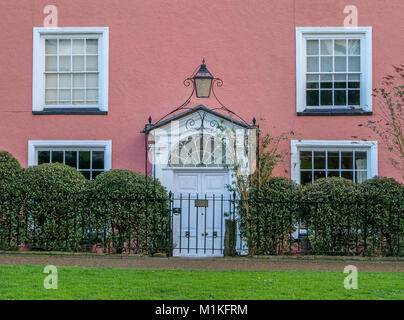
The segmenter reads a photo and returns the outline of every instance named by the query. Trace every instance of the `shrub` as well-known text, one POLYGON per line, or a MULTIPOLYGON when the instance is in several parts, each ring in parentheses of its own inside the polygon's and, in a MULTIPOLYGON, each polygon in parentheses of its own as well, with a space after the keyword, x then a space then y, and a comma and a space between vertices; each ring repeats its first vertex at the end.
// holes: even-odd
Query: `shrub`
POLYGON ((5 179, 9 179, 9 180, 14 178, 21 172, 22 168, 17 159, 12 156, 13 155, 6 151, 0 151, 0 183, 5 179))
POLYGON ((360 195, 362 200, 366 205, 364 206, 367 232, 372 235, 369 244, 373 246, 377 245, 382 253, 392 254, 399 251, 400 247, 399 240, 403 246, 404 228, 404 185, 391 178, 380 177, 376 177, 366 181, 359 186, 360 195), (383 245, 384 239, 387 245, 383 245))
POLYGON ((312 184, 308 184, 302 187, 301 192, 301 197, 303 201, 301 216, 302 221, 306 227, 308 238, 313 252, 324 253, 334 252, 335 253, 346 253, 353 249, 352 245, 355 241, 360 229, 361 216, 359 213, 357 205, 358 197, 358 191, 355 185, 349 180, 337 177, 330 177, 317 180, 312 184))
POLYGON ((152 251, 166 249, 165 241, 168 239, 168 224, 169 220, 168 201, 167 193, 164 187, 157 180, 154 186, 152 179, 148 178, 148 187, 146 191, 145 176, 139 173, 127 170, 111 170, 101 174, 93 181, 91 190, 93 195, 94 205, 96 209, 94 214, 98 217, 96 225, 94 225, 95 231, 100 237, 99 242, 104 242, 103 246, 111 244, 121 252, 126 248, 129 252, 135 252, 139 249, 152 247, 152 251), (145 199, 147 194, 149 198, 147 202, 145 199), (154 196, 154 187, 156 199, 152 199, 154 196))
POLYGON ((21 174, 23 170, 19 163, 11 154, 6 151, 0 151, 0 247, 11 247, 15 246, 16 237, 15 239, 14 234, 17 227, 17 219, 13 219, 19 212, 20 199, 19 199, 21 190, 20 185, 21 174))
POLYGON ((289 179, 281 177, 273 177, 262 183, 258 191, 255 185, 251 187, 251 194, 256 196, 248 201, 241 201, 239 207, 240 213, 240 229, 242 236, 246 239, 249 249, 250 254, 280 253, 284 251, 284 247, 289 243, 289 249, 292 241, 290 236, 296 228, 295 210, 297 209, 295 201, 297 198, 297 185, 289 179))
POLYGON ((20 223, 23 227, 24 232, 19 232, 23 235, 22 241, 26 246, 35 248, 50 249, 56 248, 73 250, 78 248, 82 240, 81 237, 88 222, 86 217, 88 180, 82 174, 72 167, 58 163, 49 163, 24 169, 23 178, 23 194, 24 198, 23 213, 20 218, 20 223))

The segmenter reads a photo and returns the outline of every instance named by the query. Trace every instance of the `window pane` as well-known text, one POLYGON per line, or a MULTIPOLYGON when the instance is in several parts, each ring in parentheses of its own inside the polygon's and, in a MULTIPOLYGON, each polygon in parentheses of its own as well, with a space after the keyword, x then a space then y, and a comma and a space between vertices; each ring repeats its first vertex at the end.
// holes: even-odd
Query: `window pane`
POLYGON ((86 91, 82 90, 78 90, 74 89, 73 92, 73 102, 79 102, 84 103, 84 92, 86 91))
POLYGON ((360 53, 360 40, 349 40, 348 43, 348 54, 351 55, 359 55, 360 53))
POLYGON ((321 82, 321 88, 332 88, 332 75, 322 75, 320 76, 321 82))
POLYGON ((74 56, 73 59, 73 71, 84 71, 84 56, 74 56))
POLYGON ((333 41, 331 40, 321 40, 321 55, 332 55, 332 51, 333 51, 332 47, 333 45, 333 41))
POLYGON ((50 163, 50 151, 38 151, 38 165, 45 163, 50 163))
POLYGON ((60 56, 59 59, 59 71, 71 71, 71 57, 69 56, 60 56))
POLYGON ((87 90, 87 94, 86 99, 89 101, 97 101, 98 99, 98 90, 87 90))
POLYGON ((57 102, 57 90, 46 90, 45 93, 45 100, 46 104, 55 103, 57 102))
POLYGON ((54 88, 54 89, 58 87, 58 78, 57 74, 47 74, 45 75, 46 79, 46 88, 54 88))
POLYGON ((318 106, 319 104, 319 91, 317 90, 307 90, 306 93, 306 102, 307 106, 318 106))
POLYGON ((310 82, 318 82, 319 80, 319 75, 315 74, 308 74, 307 77, 307 81, 310 82))
POLYGON ((355 169, 367 169, 367 152, 362 152, 356 151, 355 154, 355 169))
POLYGON ((73 40, 72 53, 75 54, 84 54, 84 39, 75 39, 73 40))
POLYGON ((63 88, 70 89, 71 87, 71 75, 69 74, 60 74, 59 77, 59 88, 63 88))
POLYGON ((80 171, 85 177, 85 179, 86 177, 89 181, 90 179, 91 174, 90 171, 80 171))
POLYGON ((326 157, 325 152, 321 151, 322 152, 314 152, 314 169, 325 169, 326 167, 326 157))
POLYGON ((299 182, 302 184, 312 183, 312 173, 311 171, 307 172, 305 171, 301 171, 300 174, 301 181, 299 182))
POLYGON ((328 171, 327 177, 339 177, 340 175, 339 176, 339 171, 328 171))
POLYGON ((79 151, 79 169, 90 169, 90 151, 79 151))
POLYGON ((93 171, 92 174, 92 179, 95 179, 98 175, 102 173, 104 171, 93 171))
POLYGON ((348 81, 360 81, 360 74, 349 74, 348 77, 348 81))
POLYGON ((73 87, 76 88, 84 88, 84 75, 82 74, 74 74, 73 77, 73 87))
POLYGON ((342 171, 341 173, 341 177, 348 179, 352 181, 353 181, 353 172, 351 171, 342 171))
POLYGON ((310 151, 300 151, 300 169, 312 169, 312 152, 310 151))
POLYGON ((358 90, 349 90, 348 93, 348 105, 360 105, 360 91, 358 90))
POLYGON ((71 53, 71 41, 70 39, 68 40, 59 40, 59 54, 62 55, 70 55, 71 53))
POLYGON ((347 105, 346 104, 346 90, 335 90, 334 93, 334 105, 341 106, 347 105))
POLYGON ((319 88, 319 84, 318 83, 319 79, 319 75, 309 74, 306 76, 307 82, 307 88, 319 88))
POLYGON ((49 39, 45 40, 45 54, 57 54, 57 40, 52 40, 49 39))
POLYGON ((45 71, 57 71, 57 57, 55 56, 46 56, 45 59, 45 71))
POLYGON ((332 91, 330 90, 323 90, 320 92, 321 100, 320 104, 324 106, 329 105, 333 105, 332 96, 332 91))
POLYGON ((307 60, 307 71, 310 72, 318 72, 319 70, 319 58, 317 57, 308 57, 307 60))
POLYGON ((360 58, 361 57, 357 56, 350 57, 352 56, 348 57, 348 70, 351 72, 359 72, 360 70, 360 58))
POLYGON ((328 169, 339 169, 339 152, 328 152, 328 169))
POLYGON ((356 183, 361 183, 365 181, 366 179, 367 181, 367 171, 357 171, 356 174, 356 183))
POLYGON ((360 82, 349 82, 348 84, 348 88, 353 88, 351 89, 358 88, 359 90, 360 86, 360 82))
POLYGON ((89 71, 97 71, 98 69, 98 57, 96 56, 86 56, 86 70, 89 71))
POLYGON ((104 169, 104 151, 93 151, 92 156, 92 168, 95 169, 104 169))
POLYGON ((70 102, 71 100, 71 91, 70 89, 68 90, 59 90, 59 101, 64 102, 70 102))
POLYGON ((325 171, 315 171, 314 174, 314 180, 319 180, 317 179, 325 178, 326 174, 325 171))
POLYGON ((96 39, 87 39, 86 42, 86 53, 89 54, 97 54, 98 52, 98 40, 96 39))
POLYGON ((346 57, 342 56, 343 57, 335 57, 335 71, 338 72, 345 72, 346 70, 346 57))
POLYGON ((334 49, 334 54, 337 55, 346 55, 346 40, 335 40, 334 49))
POLYGON ((349 74, 348 77, 348 87, 351 88, 360 88, 360 75, 358 74, 349 74))
POLYGON ((86 79, 86 87, 89 88, 98 88, 98 74, 87 74, 86 79))
POLYGON ((334 88, 346 88, 346 75, 344 74, 335 74, 334 77, 334 88))
POLYGON ((344 169, 353 169, 353 152, 341 152, 341 168, 344 169))
POLYGON ((52 163, 57 163, 55 162, 62 163, 63 163, 63 151, 52 151, 52 163))
POLYGON ((65 154, 65 164, 75 168, 77 168, 77 151, 66 151, 65 154))
POLYGON ((318 40, 308 40, 307 43, 307 55, 318 55, 319 53, 319 44, 318 40))
POLYGON ((333 71, 333 67, 332 64, 333 58, 331 57, 321 57, 321 72, 331 72, 333 71))
POLYGON ((307 77, 307 81, 312 82, 318 82, 318 74, 308 74, 307 77))
POLYGON ((318 82, 307 82, 307 89, 318 89, 319 87, 319 86, 318 82))

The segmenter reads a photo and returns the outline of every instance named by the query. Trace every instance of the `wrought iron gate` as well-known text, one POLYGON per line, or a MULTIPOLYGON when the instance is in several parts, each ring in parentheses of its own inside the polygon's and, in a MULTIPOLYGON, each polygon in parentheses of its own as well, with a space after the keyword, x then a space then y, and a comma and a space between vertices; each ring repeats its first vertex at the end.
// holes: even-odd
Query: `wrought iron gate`
POLYGON ((232 255, 237 252, 241 252, 246 249, 241 238, 237 224, 236 204, 234 196, 216 195, 214 194, 210 196, 204 195, 178 194, 171 194, 172 228, 172 254, 175 256, 213 256, 232 255))

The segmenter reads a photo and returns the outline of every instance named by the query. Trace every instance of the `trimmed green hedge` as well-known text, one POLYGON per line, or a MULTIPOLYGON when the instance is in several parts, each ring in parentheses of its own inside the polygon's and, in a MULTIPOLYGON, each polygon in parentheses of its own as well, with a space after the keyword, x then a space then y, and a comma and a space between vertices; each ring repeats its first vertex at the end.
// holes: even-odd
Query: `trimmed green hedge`
POLYGON ((110 170, 99 175, 91 184, 91 191, 93 195, 94 207, 95 209, 93 214, 97 217, 97 222, 93 227, 96 238, 99 244, 104 243, 115 248, 120 252, 125 250, 129 252, 135 252, 142 251, 142 249, 151 247, 152 251, 165 250, 167 245, 169 216, 169 205, 167 191, 158 181, 154 184, 152 179, 148 178, 148 187, 146 192, 145 176, 139 173, 127 170, 110 170), (146 195, 151 198, 156 194, 156 201, 145 201, 146 195))
POLYGON ((21 177, 23 170, 17 159, 14 158, 11 154, 6 151, 0 151, 0 247, 12 247, 16 245, 16 240, 14 236, 14 232, 17 227, 18 220, 13 218, 18 216, 19 212, 21 185, 21 177))
POLYGON ((20 227, 21 241, 24 245, 29 247, 46 249, 48 250, 52 248, 76 250, 79 248, 82 241, 82 230, 86 228, 87 223, 88 189, 88 181, 82 174, 72 167, 58 163, 49 163, 31 167, 24 170, 23 177, 23 196, 24 200, 22 208, 23 213, 20 217, 20 227))
POLYGON ((296 202, 298 198, 298 187, 294 182, 289 179, 281 177, 273 177, 268 182, 264 183, 260 186, 259 190, 252 186, 251 191, 251 199, 240 201, 239 206, 240 214, 240 230, 243 238, 247 240, 250 254, 275 254, 284 251, 285 247, 291 246, 291 239, 290 235, 295 230, 296 222, 296 213, 298 209, 296 202))
POLYGON ((385 254, 392 254, 400 251, 400 247, 404 247, 404 185, 391 178, 379 177, 375 177, 357 186, 362 200, 366 205, 366 214, 365 218, 367 223, 368 232, 378 241, 374 243, 374 239, 369 239, 369 246, 376 246, 377 250, 385 254))
POLYGON ((332 177, 317 180, 312 184, 305 185, 302 189, 303 213, 301 218, 308 231, 309 249, 319 253, 332 252, 349 252, 353 247, 351 246, 356 240, 362 217, 361 211, 358 208, 359 195, 357 187, 352 181, 342 178, 332 177))
POLYGON ((242 236, 248 245, 250 254, 280 254, 295 251, 297 244, 304 248, 303 252, 318 254, 378 254, 383 255, 402 254, 404 245, 404 186, 395 180, 386 178, 377 178, 371 179, 361 184, 355 184, 345 178, 331 177, 317 180, 312 184, 297 186, 287 178, 271 178, 268 183, 261 185, 259 191, 253 185, 250 190, 251 200, 239 200, 238 211, 240 216, 239 223, 242 236), (296 241, 291 236, 297 229, 299 224, 306 233, 301 233, 296 241))
MULTIPOLYGON (((0 248, 23 246, 48 250, 59 249, 75 251, 86 250, 96 245, 110 252, 150 253, 167 250, 172 242, 170 228, 170 204, 166 190, 160 183, 149 178, 146 191, 145 175, 127 170, 113 170, 102 173, 90 182, 78 170, 62 164, 45 164, 23 169, 15 158, 7 152, 0 151, 0 248)), ((307 253, 342 254, 402 254, 404 242, 404 185, 392 179, 378 177, 357 185, 346 179, 331 177, 317 180, 314 184, 299 186, 289 179, 274 177, 257 188, 254 184, 250 188, 250 199, 236 200, 239 229, 248 246, 250 254, 281 254, 295 250, 296 242, 291 236, 299 223, 303 224, 308 232, 304 240, 298 239, 298 243, 307 243, 307 253)))

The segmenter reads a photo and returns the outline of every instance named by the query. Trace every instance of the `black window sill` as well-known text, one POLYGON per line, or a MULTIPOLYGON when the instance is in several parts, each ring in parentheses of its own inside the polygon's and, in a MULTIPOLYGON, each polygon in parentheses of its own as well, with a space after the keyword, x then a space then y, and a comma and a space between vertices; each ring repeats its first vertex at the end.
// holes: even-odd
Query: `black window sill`
POLYGON ((335 109, 329 108, 331 109, 305 110, 296 114, 299 116, 345 116, 372 115, 372 111, 366 111, 362 109, 335 109))
POLYGON ((32 111, 32 114, 37 115, 107 115, 108 111, 102 111, 98 109, 94 108, 46 108, 42 111, 32 111))

